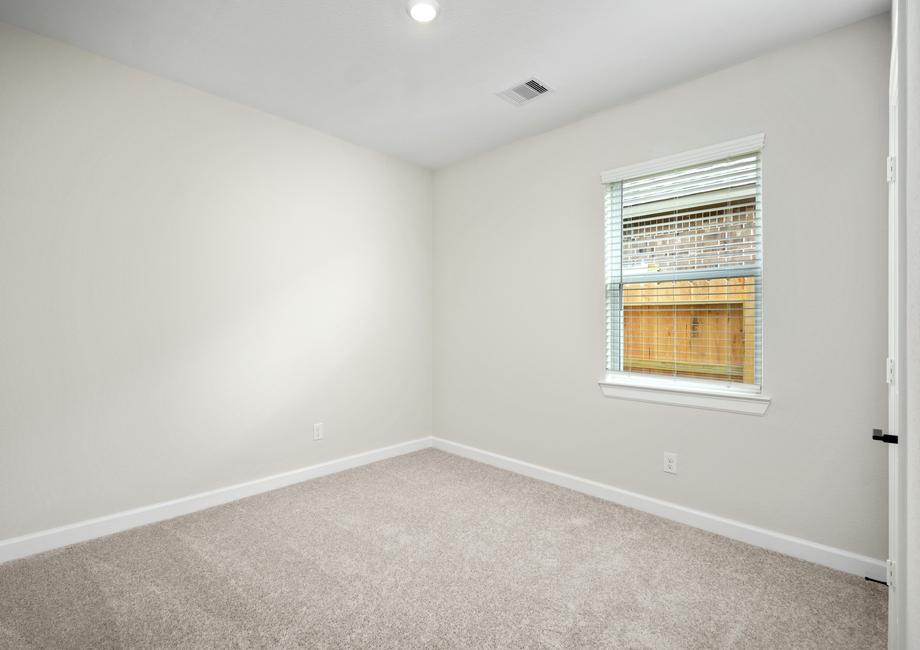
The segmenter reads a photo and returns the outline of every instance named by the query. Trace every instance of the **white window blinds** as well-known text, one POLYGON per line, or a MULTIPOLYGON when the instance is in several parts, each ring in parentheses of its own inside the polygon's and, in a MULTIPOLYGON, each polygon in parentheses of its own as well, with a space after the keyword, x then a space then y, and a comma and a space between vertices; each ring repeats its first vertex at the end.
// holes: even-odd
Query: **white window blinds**
POLYGON ((762 310, 761 162, 759 151, 672 170, 608 183, 606 211, 607 372, 638 373, 688 378, 757 387, 761 384, 762 310))

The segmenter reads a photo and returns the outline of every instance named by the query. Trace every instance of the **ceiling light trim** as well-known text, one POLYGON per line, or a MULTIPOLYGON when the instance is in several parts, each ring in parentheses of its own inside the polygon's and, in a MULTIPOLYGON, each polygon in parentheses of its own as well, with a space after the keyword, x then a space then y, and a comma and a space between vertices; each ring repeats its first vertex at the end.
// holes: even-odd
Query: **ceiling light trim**
POLYGON ((407 14, 415 21, 422 24, 427 24, 434 21, 438 16, 440 12, 440 3, 436 0, 409 0, 407 7, 407 14))

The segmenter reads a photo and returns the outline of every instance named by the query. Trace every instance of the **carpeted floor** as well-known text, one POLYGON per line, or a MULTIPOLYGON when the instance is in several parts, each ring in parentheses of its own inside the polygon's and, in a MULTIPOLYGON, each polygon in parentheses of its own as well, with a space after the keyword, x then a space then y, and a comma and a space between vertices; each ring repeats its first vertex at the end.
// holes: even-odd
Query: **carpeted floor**
POLYGON ((886 592, 882 586, 434 450, 426 450, 182 517, 0 566, 0 648, 168 648, 173 647, 454 648, 885 648, 886 592))

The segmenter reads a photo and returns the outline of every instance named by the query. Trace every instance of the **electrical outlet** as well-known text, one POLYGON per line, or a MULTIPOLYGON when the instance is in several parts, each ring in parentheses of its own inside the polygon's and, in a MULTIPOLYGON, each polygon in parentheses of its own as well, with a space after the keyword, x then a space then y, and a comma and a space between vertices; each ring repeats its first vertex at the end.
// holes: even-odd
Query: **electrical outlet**
POLYGON ((678 473, 678 463, 677 454, 672 452, 665 452, 664 454, 663 471, 667 473, 676 474, 678 473))
POLYGON ((324 436, 324 423, 314 423, 313 438, 316 442, 316 440, 322 440, 324 436))

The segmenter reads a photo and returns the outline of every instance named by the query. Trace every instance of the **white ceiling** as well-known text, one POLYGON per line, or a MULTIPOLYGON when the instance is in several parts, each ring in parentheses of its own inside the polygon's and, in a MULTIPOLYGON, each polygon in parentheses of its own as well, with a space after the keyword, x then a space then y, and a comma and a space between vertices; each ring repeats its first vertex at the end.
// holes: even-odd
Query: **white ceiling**
POLYGON ((433 169, 513 140, 548 129, 648 91, 740 61, 777 46, 885 11, 887 0, 441 0, 442 14, 433 24, 420 25, 407 18, 405 0, 0 0, 0 20, 64 41, 115 60, 293 120, 433 169), (534 75, 555 91, 523 107, 514 107, 493 94, 534 75))

